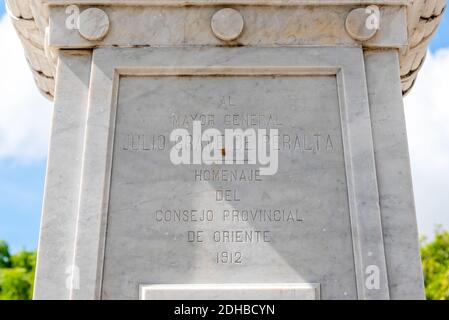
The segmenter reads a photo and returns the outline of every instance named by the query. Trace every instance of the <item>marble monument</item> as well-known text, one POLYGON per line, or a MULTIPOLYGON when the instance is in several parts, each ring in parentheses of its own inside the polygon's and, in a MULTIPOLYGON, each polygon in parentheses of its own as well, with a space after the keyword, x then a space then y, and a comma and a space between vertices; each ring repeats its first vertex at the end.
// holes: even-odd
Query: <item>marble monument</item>
POLYGON ((24 46, 25 53, 40 90, 55 102, 38 253, 35 299, 424 299, 421 267, 402 98, 411 90, 425 57, 427 46, 444 12, 446 0, 122 0, 6 0, 9 12, 24 46))

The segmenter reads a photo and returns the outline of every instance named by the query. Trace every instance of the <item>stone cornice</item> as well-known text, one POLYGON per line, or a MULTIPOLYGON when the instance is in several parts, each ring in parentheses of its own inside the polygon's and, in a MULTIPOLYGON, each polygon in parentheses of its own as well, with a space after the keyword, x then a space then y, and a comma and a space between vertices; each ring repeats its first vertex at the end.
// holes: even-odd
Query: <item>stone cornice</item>
MULTIPOLYGON (((313 0, 6 0, 9 13, 13 20, 14 25, 22 41, 28 61, 35 77, 38 86, 45 95, 51 98, 54 93, 54 78, 56 62, 55 50, 59 48, 93 48, 99 46, 113 46, 170 45, 167 39, 158 38, 138 37, 132 42, 126 43, 120 34, 112 32, 106 37, 104 41, 91 43, 80 38, 74 34, 69 34, 62 31, 58 34, 54 29, 49 28, 49 10, 57 23, 58 7, 76 4, 83 7, 88 6, 117 7, 118 11, 123 11, 123 17, 130 13, 124 7, 144 6, 149 9, 142 10, 151 17, 151 7, 203 7, 232 5, 261 7, 266 6, 279 7, 290 6, 336 6, 361 7, 374 4, 385 8, 386 12, 390 12, 391 20, 386 19, 390 28, 396 32, 389 32, 381 33, 371 40, 360 44, 368 48, 399 48, 401 55, 401 68, 402 86, 404 95, 410 90, 416 79, 418 72, 424 61, 428 44, 442 17, 447 0, 436 0, 430 1, 420 0, 313 0), (389 7, 405 8, 406 16, 406 23, 400 21, 401 13, 393 14, 389 7), (403 32, 400 26, 407 27, 403 32)), ((338 44, 332 36, 332 27, 343 28, 338 23, 323 29, 324 45, 358 45, 347 37, 340 38, 338 44)), ((301 39, 296 42, 288 43, 280 37, 277 45, 320 45, 312 40, 318 35, 311 33, 308 38, 301 34, 297 34, 301 39)), ((205 35, 200 34, 191 39, 193 45, 219 45, 205 35)), ((260 40, 254 32, 253 38, 242 36, 243 45, 251 45, 260 40)), ((336 13, 340 20, 348 13, 338 9, 336 13)), ((274 30, 272 37, 261 45, 271 45, 270 41, 274 41, 276 34, 274 30)), ((174 45, 181 45, 184 40, 178 40, 170 38, 174 45)), ((119 14, 116 18, 121 18, 119 14)))
POLYGON ((49 5, 67 5, 71 4, 84 5, 113 5, 140 6, 144 5, 151 6, 206 6, 229 5, 256 5, 279 6, 287 6, 310 5, 316 6, 355 5, 410 5, 414 2, 411 0, 73 0, 42 0, 42 3, 49 5))

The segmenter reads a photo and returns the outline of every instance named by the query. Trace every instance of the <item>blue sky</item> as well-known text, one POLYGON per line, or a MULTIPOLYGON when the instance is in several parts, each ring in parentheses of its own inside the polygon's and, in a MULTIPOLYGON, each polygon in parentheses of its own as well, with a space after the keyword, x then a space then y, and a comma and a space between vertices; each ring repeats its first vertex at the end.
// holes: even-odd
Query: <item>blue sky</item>
MULTIPOLYGON (((37 247, 39 227, 45 171, 46 161, 45 157, 39 157, 36 159, 28 161, 19 161, 0 156, 0 239, 6 240, 10 245, 14 252, 22 248, 33 249, 37 247)), ((439 48, 449 47, 449 10, 447 10, 442 24, 431 45, 431 52, 437 52, 439 48)), ((5 12, 3 0, 0 0, 0 19, 5 12)), ((3 46, 5 39, 0 39, 3 46)), ((420 192, 420 187, 414 189, 420 192)), ((4 138, 0 135, 0 142, 4 138)), ((442 211, 449 211, 445 207, 442 211)), ((1 92, 2 97, 6 92, 1 92)), ((37 99, 33 98, 33 103, 37 99)), ((411 146, 413 149, 413 142, 411 146)))
POLYGON ((17 162, 16 160, 0 160, 0 231, 0 239, 6 239, 14 251, 23 247, 31 249, 36 247, 38 237, 40 217, 45 171, 46 160, 35 161, 26 164, 17 162))
MULTIPOLYGON (((0 155, 0 239, 5 240, 9 243, 12 250, 16 251, 24 248, 29 249, 33 249, 37 247, 44 182, 46 162, 45 157, 41 156, 36 157, 30 160, 25 159, 26 157, 17 158, 0 155)), ((3 103, 13 105, 9 99, 4 97, 13 92, 12 88, 7 86, 8 90, 1 90, 2 101, 0 101, 0 108, 3 117, 5 112, 3 103)), ((0 31, 0 40, 2 51, 7 51, 9 46, 10 38, 0 31)), ((32 145, 34 141, 29 142, 21 145, 22 153, 29 154, 33 149, 32 145)), ((0 144, 9 139, 9 135, 0 128, 0 144)), ((3 0, 0 0, 0 23, 5 14, 5 5, 3 0)), ((18 98, 19 102, 25 99, 31 99, 37 101, 34 95, 22 92, 29 97, 18 98)), ((31 120, 28 122, 34 122, 38 115, 30 115, 31 120)), ((18 124, 24 126, 29 126, 27 122, 23 121, 18 124)), ((19 113, 25 111, 18 108, 19 113)), ((9 70, 5 69, 6 74, 9 74, 9 70)), ((4 57, 0 52, 0 58, 4 57)), ((14 89, 20 92, 20 88, 14 89)), ((11 38, 17 36, 12 34, 11 38)), ((30 140, 26 136, 25 140, 30 140)), ((0 78, 0 87, 2 82, 0 78)))

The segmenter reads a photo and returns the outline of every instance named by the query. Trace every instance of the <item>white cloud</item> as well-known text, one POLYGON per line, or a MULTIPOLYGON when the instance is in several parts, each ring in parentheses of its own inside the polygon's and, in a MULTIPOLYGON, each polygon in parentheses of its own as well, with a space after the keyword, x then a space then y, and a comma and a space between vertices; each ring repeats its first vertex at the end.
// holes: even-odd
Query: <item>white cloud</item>
POLYGON ((46 157, 47 152, 52 109, 50 101, 43 97, 37 89, 25 59, 21 44, 8 16, 2 16, 0 20, 0 132, 0 159, 9 158, 20 161, 32 161, 46 157))
POLYGON ((449 231, 449 47, 438 51, 434 54, 429 54, 418 77, 417 83, 410 94, 405 100, 405 107, 413 180, 419 228, 421 234, 432 236, 435 225, 441 224, 449 231))

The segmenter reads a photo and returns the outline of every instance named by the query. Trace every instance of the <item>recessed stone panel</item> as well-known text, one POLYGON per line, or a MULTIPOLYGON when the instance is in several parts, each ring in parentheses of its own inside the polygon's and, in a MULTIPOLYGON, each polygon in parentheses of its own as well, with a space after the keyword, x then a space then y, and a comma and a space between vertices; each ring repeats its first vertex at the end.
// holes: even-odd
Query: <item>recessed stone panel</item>
MULTIPOLYGON (((336 76, 285 76, 277 75, 237 76, 121 76, 119 82, 109 206, 107 222, 102 291, 102 299, 138 299, 140 285, 192 284, 291 283, 320 283, 322 299, 357 298, 354 260, 342 135, 342 126, 336 76), (208 165, 202 156, 208 143, 203 141, 198 155, 192 146, 189 163, 175 164, 170 155, 178 140, 172 142, 170 137, 174 130, 183 129, 193 136, 199 124, 202 135, 208 129, 217 129, 224 135, 228 129, 270 134, 275 134, 263 140, 267 148, 276 139, 277 167, 271 162, 272 172, 261 174, 268 166, 258 155, 254 164, 250 158, 251 148, 245 143, 244 162, 219 163, 219 155, 225 158, 228 152, 238 153, 221 145, 211 152, 217 159, 216 163, 208 165)), ((256 148, 263 148, 263 144, 256 143, 256 148)))

